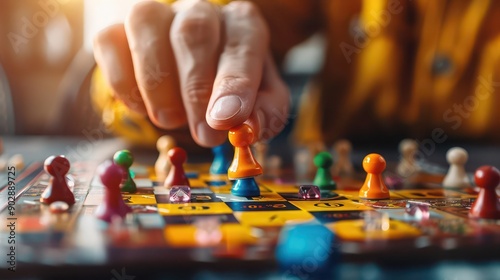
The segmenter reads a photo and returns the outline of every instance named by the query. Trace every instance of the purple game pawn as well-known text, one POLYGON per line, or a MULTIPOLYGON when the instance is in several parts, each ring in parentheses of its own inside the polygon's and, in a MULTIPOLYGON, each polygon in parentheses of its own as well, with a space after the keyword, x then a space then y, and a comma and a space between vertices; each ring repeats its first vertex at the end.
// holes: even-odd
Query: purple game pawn
POLYGON ((73 194, 69 188, 66 179, 66 175, 70 169, 70 164, 67 158, 62 155, 57 156, 51 156, 46 159, 44 163, 44 168, 47 173, 51 175, 51 177, 47 187, 42 194, 40 200, 41 202, 49 205, 57 201, 65 202, 70 206, 75 203, 75 199, 73 194))
POLYGON ((131 208, 124 203, 120 189, 120 185, 124 178, 127 178, 127 173, 124 168, 109 161, 105 161, 99 168, 98 173, 102 182, 105 187, 104 199, 103 203, 98 206, 95 212, 96 217, 109 223, 112 221, 113 217, 119 217, 124 218, 127 213, 131 212, 131 208))
POLYGON ((314 185, 302 185, 299 187, 299 191, 298 196, 300 199, 309 200, 320 200, 321 198, 321 192, 318 186, 314 185))

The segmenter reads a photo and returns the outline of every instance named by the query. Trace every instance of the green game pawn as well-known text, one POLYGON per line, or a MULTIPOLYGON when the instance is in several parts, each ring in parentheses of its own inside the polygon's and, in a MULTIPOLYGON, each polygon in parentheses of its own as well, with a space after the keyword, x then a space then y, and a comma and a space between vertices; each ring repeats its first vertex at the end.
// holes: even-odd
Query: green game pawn
POLYGON ((314 163, 317 168, 316 175, 314 179, 313 184, 318 186, 322 190, 336 190, 336 184, 333 180, 330 171, 331 165, 332 167, 333 161, 332 156, 327 152, 321 152, 316 155, 314 159, 314 163))
POLYGON ((123 167, 126 169, 127 177, 125 180, 123 180, 120 186, 121 192, 132 193, 138 192, 137 191, 137 187, 133 179, 132 180, 132 176, 130 168, 132 164, 134 159, 130 151, 126 150, 122 150, 115 153, 113 159, 114 163, 123 167))

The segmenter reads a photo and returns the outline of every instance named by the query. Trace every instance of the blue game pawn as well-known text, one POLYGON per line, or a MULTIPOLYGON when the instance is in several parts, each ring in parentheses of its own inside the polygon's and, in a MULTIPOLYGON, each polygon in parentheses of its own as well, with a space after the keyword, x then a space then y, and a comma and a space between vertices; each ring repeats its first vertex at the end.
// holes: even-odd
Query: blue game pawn
POLYGON ((248 178, 236 179, 232 186, 231 193, 236 196, 249 197, 253 197, 260 196, 260 190, 258 186, 258 185, 253 177, 248 178))
POLYGON ((212 151, 214 155, 214 158, 212 163, 210 167, 210 174, 227 174, 228 169, 231 163, 231 158, 232 146, 227 142, 226 142, 221 145, 212 148, 212 151))

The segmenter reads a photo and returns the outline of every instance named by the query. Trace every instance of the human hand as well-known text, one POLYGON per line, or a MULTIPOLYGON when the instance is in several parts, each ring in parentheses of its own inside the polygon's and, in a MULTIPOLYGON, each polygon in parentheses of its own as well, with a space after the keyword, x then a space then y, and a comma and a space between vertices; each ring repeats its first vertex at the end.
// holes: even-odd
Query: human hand
POLYGON ((123 24, 114 25, 100 32, 94 42, 95 58, 116 97, 123 101, 130 109, 148 116, 155 125, 164 129, 174 129, 189 124, 191 135, 197 143, 203 146, 215 146, 225 141, 227 134, 225 130, 245 122, 251 126, 258 137, 268 139, 280 132, 286 123, 289 107, 289 92, 279 75, 269 52, 269 31, 258 9, 249 1, 235 1, 223 7, 201 0, 182 0, 170 6, 152 1, 140 2, 133 7, 123 24))

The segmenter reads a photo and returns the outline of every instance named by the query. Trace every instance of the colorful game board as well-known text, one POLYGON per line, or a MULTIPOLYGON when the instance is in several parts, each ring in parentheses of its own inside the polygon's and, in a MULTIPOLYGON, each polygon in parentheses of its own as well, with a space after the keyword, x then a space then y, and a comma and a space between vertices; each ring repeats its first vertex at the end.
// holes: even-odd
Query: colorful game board
MULTIPOLYGON (((230 194, 231 182, 223 175, 208 175, 209 164, 186 164, 185 169, 192 188, 192 198, 190 203, 170 203, 168 191, 155 178, 152 166, 134 165, 132 169, 138 189, 137 193, 122 195, 125 201, 134 211, 126 217, 125 222, 117 221, 107 224, 94 217, 94 211, 103 200, 103 187, 94 175, 98 162, 73 162, 68 178, 77 202, 67 213, 57 214, 50 212, 48 206, 39 203, 41 193, 47 186, 49 177, 44 171, 41 163, 33 163, 17 176, 15 212, 17 264, 28 266, 98 266, 116 263, 174 265, 179 262, 220 263, 236 260, 260 265, 273 265, 275 248, 281 228, 288 225, 307 222, 320 224, 334 232, 337 237, 334 246, 345 258, 368 259, 374 255, 397 259, 403 254, 410 259, 417 256, 432 257, 470 253, 471 248, 498 248, 500 241, 500 223, 469 219, 467 214, 476 196, 474 188, 443 189, 439 184, 444 175, 421 173, 407 179, 402 189, 392 190, 390 200, 368 201, 358 199, 358 191, 364 180, 364 173, 350 177, 336 177, 337 190, 323 192, 321 200, 304 200, 298 198, 299 185, 294 182, 293 173, 284 170, 273 177, 258 177, 261 197, 238 197, 230 194), (417 202, 430 209, 426 218, 406 210, 408 201, 417 202)), ((9 211, 6 203, 0 206, 2 217, 9 217, 9 211)), ((4 239, 10 232, 3 226, 0 231, 4 239)), ((5 195, 6 186, 0 191, 5 195)), ((9 265, 3 262, 0 266, 9 265)))

